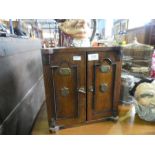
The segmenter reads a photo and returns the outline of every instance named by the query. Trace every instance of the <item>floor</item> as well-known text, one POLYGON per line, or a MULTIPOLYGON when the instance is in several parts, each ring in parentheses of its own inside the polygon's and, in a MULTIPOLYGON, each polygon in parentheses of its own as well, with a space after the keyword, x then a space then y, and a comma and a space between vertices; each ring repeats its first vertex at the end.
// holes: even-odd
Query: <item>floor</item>
POLYGON ((54 133, 50 133, 49 131, 47 119, 47 115, 46 108, 45 104, 44 104, 40 111, 36 120, 33 127, 31 135, 47 135, 51 134, 64 135, 155 135, 155 123, 152 122, 152 123, 141 120, 135 113, 135 110, 133 105, 120 105, 119 108, 119 120, 115 122, 111 121, 104 121, 96 123, 75 127, 59 130, 58 132, 54 133))

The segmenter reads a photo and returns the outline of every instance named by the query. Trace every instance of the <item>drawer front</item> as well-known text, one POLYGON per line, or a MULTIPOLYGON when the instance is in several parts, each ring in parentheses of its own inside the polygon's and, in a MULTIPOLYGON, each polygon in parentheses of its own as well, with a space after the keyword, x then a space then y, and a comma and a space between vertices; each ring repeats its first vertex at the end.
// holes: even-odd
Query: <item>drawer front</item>
POLYGON ((64 126, 68 126, 83 122, 86 120, 86 67, 86 61, 85 54, 81 53, 77 53, 73 51, 73 53, 61 52, 56 52, 50 56, 50 66, 49 64, 50 69, 50 73, 49 75, 52 82, 51 83, 51 104, 48 100, 47 105, 47 106, 51 106, 52 111, 49 118, 50 119, 52 118, 57 121, 55 122, 57 125, 64 126))
POLYGON ((100 118, 108 117, 113 115, 114 106, 115 102, 114 97, 115 90, 114 92, 115 87, 116 67, 115 55, 111 52, 105 53, 107 52, 98 52, 98 53, 88 53, 87 70, 88 77, 87 80, 87 94, 88 92, 87 99, 87 107, 88 105, 87 112, 87 120, 89 121, 97 119, 102 119, 100 118), (92 54, 92 59, 90 59, 90 58, 92 54), (94 60, 93 58, 93 54, 94 54, 94 60), (95 58, 95 54, 96 54, 96 60, 95 58))

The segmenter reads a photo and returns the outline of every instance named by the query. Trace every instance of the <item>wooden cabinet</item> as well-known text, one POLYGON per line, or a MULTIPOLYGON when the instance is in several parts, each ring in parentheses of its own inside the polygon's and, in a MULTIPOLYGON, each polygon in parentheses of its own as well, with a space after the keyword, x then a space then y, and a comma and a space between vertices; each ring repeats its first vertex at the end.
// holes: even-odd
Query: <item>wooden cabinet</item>
POLYGON ((44 78, 46 97, 48 116, 49 125, 51 130, 56 130, 56 128, 62 127, 72 126, 78 124, 85 123, 110 117, 116 117, 118 113, 118 108, 120 89, 121 62, 121 51, 119 47, 114 47, 112 48, 67 48, 43 49, 42 51, 44 78))

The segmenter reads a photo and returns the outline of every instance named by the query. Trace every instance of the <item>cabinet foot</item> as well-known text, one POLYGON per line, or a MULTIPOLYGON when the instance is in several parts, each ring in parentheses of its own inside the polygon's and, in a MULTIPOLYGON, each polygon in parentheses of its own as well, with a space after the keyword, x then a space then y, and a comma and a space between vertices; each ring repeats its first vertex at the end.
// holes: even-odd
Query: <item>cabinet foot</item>
POLYGON ((55 133, 60 130, 60 127, 58 126, 54 126, 56 127, 50 127, 49 130, 50 132, 55 133))

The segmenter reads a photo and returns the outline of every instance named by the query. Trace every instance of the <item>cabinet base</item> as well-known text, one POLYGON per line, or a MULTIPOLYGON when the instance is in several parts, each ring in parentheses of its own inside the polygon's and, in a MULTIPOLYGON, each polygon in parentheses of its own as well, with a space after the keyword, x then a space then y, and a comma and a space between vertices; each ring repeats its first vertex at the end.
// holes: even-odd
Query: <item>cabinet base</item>
POLYGON ((60 130, 63 129, 75 127, 86 125, 100 122, 105 121, 110 121, 117 122, 119 120, 119 116, 113 116, 105 118, 104 118, 97 120, 86 122, 88 121, 81 123, 69 126, 54 126, 49 128, 49 130, 51 133, 55 133, 60 130))

